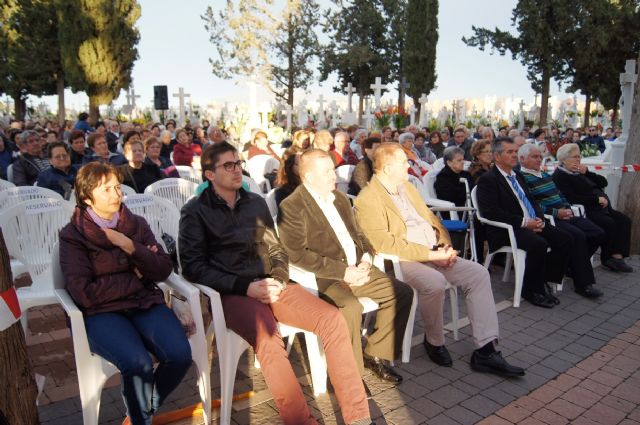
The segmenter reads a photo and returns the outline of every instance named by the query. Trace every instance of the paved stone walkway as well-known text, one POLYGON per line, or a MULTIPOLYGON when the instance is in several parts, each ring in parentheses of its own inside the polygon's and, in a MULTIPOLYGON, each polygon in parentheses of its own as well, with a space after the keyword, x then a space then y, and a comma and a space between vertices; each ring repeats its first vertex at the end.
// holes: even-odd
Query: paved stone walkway
MULTIPOLYGON (((640 273, 617 274, 598 267, 596 273, 598 285, 606 294, 600 301, 590 301, 576 295, 570 282, 560 295, 561 305, 551 310, 542 309, 523 302, 520 308, 504 308, 499 314, 501 330, 500 348, 509 361, 527 368, 527 376, 519 379, 506 379, 470 371, 468 360, 474 348, 468 326, 461 329, 458 342, 447 337, 447 345, 454 360, 453 368, 438 367, 428 359, 421 345, 422 323, 417 315, 411 363, 398 365, 405 379, 397 388, 383 383, 370 375, 364 376, 370 395, 370 409, 377 424, 459 424, 548 423, 611 424, 640 422, 640 376, 638 370, 640 327, 636 322, 640 319, 640 273)), ((44 393, 41 397, 39 411, 42 425, 73 425, 82 423, 71 342, 62 311, 56 306, 48 306, 29 312, 32 336, 27 339, 30 356, 37 372, 47 377, 44 393)), ((253 389, 257 394, 250 399, 234 403, 232 421, 236 424, 280 424, 279 417, 259 371, 253 369, 253 355, 250 351, 241 358, 235 388, 236 394, 253 389)), ((290 357, 315 417, 325 424, 343 423, 333 393, 314 398, 309 386, 310 380, 302 346, 296 341, 290 357)), ((102 393, 100 424, 120 424, 125 413, 118 386, 118 377, 113 378, 102 393)), ((162 409, 173 410, 199 402, 193 369, 162 409)), ((500 282, 502 268, 492 272, 494 295, 498 306, 506 307, 513 292, 513 282, 500 282)), ((212 368, 213 396, 219 396, 218 364, 214 357, 212 368)), ((629 262, 640 271, 640 259, 636 257, 629 262)), ((464 303, 460 301, 460 316, 466 316, 464 303)), ((202 423, 189 420, 179 424, 202 423)))

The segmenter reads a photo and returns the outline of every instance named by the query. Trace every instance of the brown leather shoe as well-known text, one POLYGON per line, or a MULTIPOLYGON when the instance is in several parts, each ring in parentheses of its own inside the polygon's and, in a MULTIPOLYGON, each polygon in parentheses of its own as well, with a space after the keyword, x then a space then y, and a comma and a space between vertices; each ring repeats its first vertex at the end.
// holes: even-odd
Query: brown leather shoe
POLYGON ((364 355, 363 358, 365 367, 373 372, 379 378, 386 381, 396 384, 400 383, 403 379, 390 365, 388 361, 375 357, 364 355))

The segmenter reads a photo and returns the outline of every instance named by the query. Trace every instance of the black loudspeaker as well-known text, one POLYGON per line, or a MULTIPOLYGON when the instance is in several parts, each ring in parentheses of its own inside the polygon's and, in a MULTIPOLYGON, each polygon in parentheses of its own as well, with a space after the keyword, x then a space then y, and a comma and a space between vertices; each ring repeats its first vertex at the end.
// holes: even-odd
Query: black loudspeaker
POLYGON ((159 110, 169 110, 168 99, 168 95, 167 86, 154 86, 154 109, 159 110))

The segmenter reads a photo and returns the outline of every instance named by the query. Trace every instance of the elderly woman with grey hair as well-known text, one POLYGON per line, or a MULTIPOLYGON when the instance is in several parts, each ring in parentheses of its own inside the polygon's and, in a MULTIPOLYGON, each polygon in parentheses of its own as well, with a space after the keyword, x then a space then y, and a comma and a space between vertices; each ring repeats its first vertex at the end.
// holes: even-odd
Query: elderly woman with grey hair
POLYGON ((411 132, 406 132, 399 135, 398 139, 399 143, 406 155, 408 160, 409 166, 408 172, 412 175, 421 179, 428 171, 420 165, 420 160, 416 151, 414 147, 415 136, 411 132))
POLYGON ((631 228, 631 222, 630 218, 612 208, 608 197, 603 190, 608 184, 606 178, 589 171, 585 165, 581 164, 580 150, 578 144, 570 143, 559 148, 557 152, 557 158, 560 164, 553 174, 553 180, 561 191, 572 204, 582 204, 585 208, 587 217, 605 231, 606 239, 601 248, 601 263, 606 267, 617 272, 632 272, 633 268, 624 262, 624 258, 629 256, 631 228))
POLYGON ((42 146, 40 142, 40 137, 36 131, 32 130, 27 130, 18 136, 18 143, 21 153, 13 163, 13 183, 17 186, 31 186, 36 182, 39 173, 50 167, 50 163, 47 158, 43 158, 42 151, 42 146))
POLYGON ((467 198, 466 188, 463 182, 459 181, 463 178, 468 182, 469 190, 474 186, 474 181, 472 177, 468 172, 464 170, 464 150, 456 146, 446 147, 443 154, 444 167, 437 175, 434 187, 438 198, 452 202, 457 206, 465 206, 467 198))

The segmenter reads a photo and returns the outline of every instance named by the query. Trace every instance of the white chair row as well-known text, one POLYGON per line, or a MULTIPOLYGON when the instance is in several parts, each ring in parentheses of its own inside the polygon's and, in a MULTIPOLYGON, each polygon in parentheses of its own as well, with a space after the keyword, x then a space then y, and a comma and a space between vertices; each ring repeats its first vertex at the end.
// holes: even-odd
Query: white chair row
POLYGON ((11 188, 16 186, 11 182, 11 181, 0 179, 0 191, 2 191, 11 188))
POLYGON ((280 166, 280 162, 271 156, 266 154, 264 155, 257 155, 253 157, 246 162, 246 170, 261 189, 262 194, 268 193, 271 189, 271 185, 269 181, 265 176, 265 175, 278 170, 280 166))

